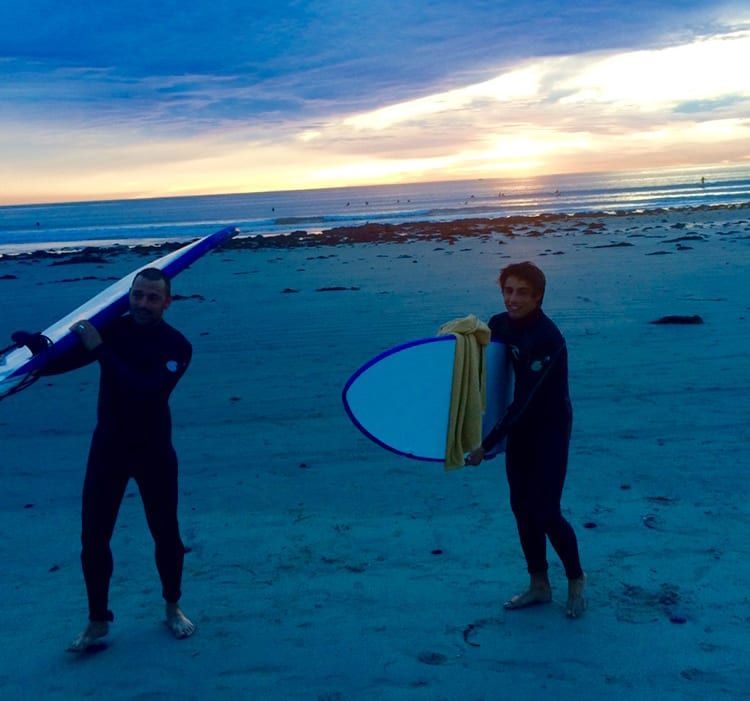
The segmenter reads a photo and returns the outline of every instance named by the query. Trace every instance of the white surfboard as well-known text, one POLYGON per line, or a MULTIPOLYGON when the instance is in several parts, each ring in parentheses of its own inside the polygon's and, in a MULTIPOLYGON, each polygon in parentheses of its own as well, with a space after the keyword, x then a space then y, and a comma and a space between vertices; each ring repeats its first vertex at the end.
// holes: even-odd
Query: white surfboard
MULTIPOLYGON (((390 451, 413 459, 444 462, 449 418, 455 343, 453 334, 417 340, 386 350, 358 369, 346 383, 342 396, 346 411, 353 423, 371 440, 390 451)), ((487 401, 482 434, 486 435, 502 416, 512 398, 512 373, 505 345, 493 340, 486 348, 487 401)), ((505 449, 500 444, 488 458, 505 449)))
POLYGON ((27 347, 13 348, 0 357, 0 399, 16 393, 33 383, 38 376, 38 372, 51 360, 60 358, 80 344, 78 337, 68 329, 76 320, 87 319, 100 330, 127 310, 129 291, 133 280, 142 269, 151 267, 160 269, 170 279, 187 268, 196 260, 240 232, 236 227, 228 227, 184 246, 146 265, 141 266, 44 330, 41 334, 48 339, 48 348, 35 355, 27 347))

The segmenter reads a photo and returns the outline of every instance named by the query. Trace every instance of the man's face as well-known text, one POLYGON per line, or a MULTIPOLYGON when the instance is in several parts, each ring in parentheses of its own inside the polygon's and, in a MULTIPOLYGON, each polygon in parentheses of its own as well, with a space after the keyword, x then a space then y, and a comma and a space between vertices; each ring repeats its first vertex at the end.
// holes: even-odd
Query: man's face
POLYGON ((534 290, 529 282, 515 276, 509 276, 506 280, 502 289, 505 306, 511 319, 518 320, 523 319, 536 310, 539 306, 541 298, 541 292, 534 290))
POLYGON ((161 280, 152 281, 141 277, 136 277, 130 290, 129 298, 130 312, 135 322, 141 325, 149 325, 159 321, 171 302, 171 298, 168 294, 165 282, 161 280))

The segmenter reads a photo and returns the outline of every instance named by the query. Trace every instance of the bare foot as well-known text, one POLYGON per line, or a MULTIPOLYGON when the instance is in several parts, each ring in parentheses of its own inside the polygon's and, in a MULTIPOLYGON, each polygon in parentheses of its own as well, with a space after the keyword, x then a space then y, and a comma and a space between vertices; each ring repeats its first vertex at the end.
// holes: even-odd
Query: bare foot
POLYGON ((530 584, 528 590, 513 597, 504 604, 504 609, 509 610, 520 609, 536 605, 550 603, 552 599, 552 594, 550 582, 546 572, 530 574, 530 584))
POLYGON ((551 587, 530 587, 527 591, 519 594, 513 597, 503 605, 506 610, 511 610, 520 609, 536 605, 550 603, 552 599, 551 587))
POLYGON ((583 615, 587 605, 586 600, 583 594, 586 582, 585 573, 581 578, 573 579, 569 579, 568 599, 566 609, 566 615, 570 618, 578 618, 583 615))
POLYGON ((168 603, 166 609, 166 619, 165 623, 177 639, 183 639, 189 637, 195 632, 196 628, 194 624, 187 618, 177 604, 172 604, 168 603))
POLYGON ((68 646, 67 651, 76 653, 85 651, 102 644, 101 639, 105 637, 109 631, 109 623, 106 621, 90 621, 86 629, 68 646))

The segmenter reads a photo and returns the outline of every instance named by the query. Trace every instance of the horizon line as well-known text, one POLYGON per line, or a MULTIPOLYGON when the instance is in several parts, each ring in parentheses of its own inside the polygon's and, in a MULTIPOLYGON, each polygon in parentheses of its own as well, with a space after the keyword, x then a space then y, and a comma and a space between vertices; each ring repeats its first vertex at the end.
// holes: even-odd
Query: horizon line
POLYGON ((736 169, 740 170, 747 169, 750 174, 750 163, 737 162, 735 163, 717 163, 702 165, 669 166, 638 169, 573 171, 554 173, 542 173, 533 175, 462 178, 453 178, 418 180, 411 181, 317 187, 304 187, 284 189, 224 192, 201 192, 155 195, 107 196, 93 199, 87 198, 63 200, 43 200, 28 202, 13 202, 3 203, 0 199, 0 208, 5 209, 16 208, 96 204, 119 202, 138 202, 156 200, 184 199, 202 197, 234 197, 238 196, 284 194, 307 192, 319 192, 350 189, 349 190, 452 183, 494 181, 503 181, 514 182, 547 178, 578 176, 656 174, 684 171, 684 173, 718 171, 736 169))

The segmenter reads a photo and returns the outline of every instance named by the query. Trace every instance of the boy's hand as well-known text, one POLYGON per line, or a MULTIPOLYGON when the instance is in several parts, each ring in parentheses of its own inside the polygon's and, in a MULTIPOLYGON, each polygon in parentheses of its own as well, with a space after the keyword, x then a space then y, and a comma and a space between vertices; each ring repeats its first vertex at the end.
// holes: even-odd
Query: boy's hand
POLYGON ((480 464, 483 460, 485 456, 485 450, 480 446, 468 454, 465 459, 465 465, 476 466, 480 464))

